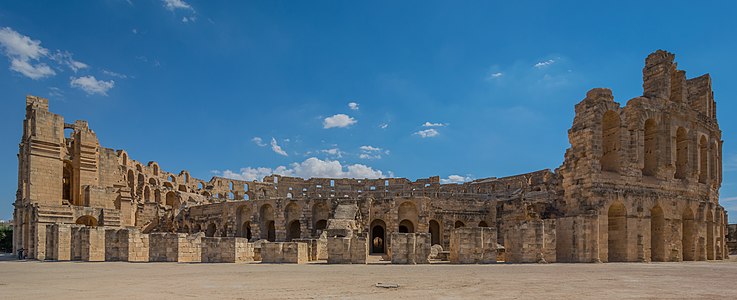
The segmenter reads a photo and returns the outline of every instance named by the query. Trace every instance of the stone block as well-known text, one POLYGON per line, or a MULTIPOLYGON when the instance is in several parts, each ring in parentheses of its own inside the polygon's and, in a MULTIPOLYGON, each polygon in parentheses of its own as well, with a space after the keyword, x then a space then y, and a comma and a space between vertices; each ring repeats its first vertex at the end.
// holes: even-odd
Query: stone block
POLYGON ((431 237, 431 233, 398 233, 396 232, 391 234, 391 260, 393 264, 425 264, 429 263, 431 237))
POLYGON ((261 258, 263 263, 295 263, 300 264, 308 262, 307 244, 296 242, 268 242, 261 245, 261 258))
POLYGON ((497 259, 497 239, 496 228, 484 227, 467 227, 454 229, 451 233, 449 259, 451 263, 458 264, 481 264, 496 263, 497 259))

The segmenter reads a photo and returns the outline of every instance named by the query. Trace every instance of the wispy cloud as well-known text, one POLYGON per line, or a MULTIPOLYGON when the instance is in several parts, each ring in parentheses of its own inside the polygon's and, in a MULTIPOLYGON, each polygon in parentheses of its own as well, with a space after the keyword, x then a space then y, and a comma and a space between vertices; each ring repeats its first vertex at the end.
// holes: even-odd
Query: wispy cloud
POLYGON ((338 148, 329 148, 331 149, 326 149, 320 150, 320 152, 336 158, 342 158, 344 153, 343 151, 342 151, 338 148))
POLYGON ((10 60, 10 69, 23 75, 31 79, 35 80, 55 75, 55 71, 45 63, 40 62, 41 58, 48 56, 49 50, 41 46, 41 41, 32 39, 29 37, 21 34, 8 27, 5 27, 0 30, 0 44, 4 51, 4 55, 10 60))
POLYGON ((389 126, 389 124, 387 123, 383 123, 379 125, 379 128, 384 129, 388 128, 389 126))
POLYGON ((260 137, 254 137, 250 140, 253 142, 257 145, 261 147, 263 147, 268 146, 262 141, 264 140, 260 137))
POLYGON ((369 145, 364 145, 360 147, 359 148, 361 152, 359 155, 359 158, 364 159, 380 159, 382 158, 382 154, 389 154, 389 150, 383 150, 382 148, 369 145))
POLYGON ((450 124, 446 123, 438 123, 426 122, 421 126, 426 127, 444 127, 450 124))
POLYGON ((359 104, 355 102, 350 102, 349 104, 348 102, 348 107, 352 110, 359 110, 359 104))
POLYGON ((282 147, 278 145, 276 139, 272 137, 271 143, 270 143, 272 151, 280 155, 284 156, 288 156, 288 154, 282 148, 282 147))
POLYGON ((128 77, 127 75, 111 71, 103 69, 102 72, 104 74, 112 77, 116 77, 122 79, 127 79, 128 77))
POLYGON ((186 2, 182 0, 163 0, 164 6, 167 9, 171 11, 182 10, 187 10, 194 11, 194 10, 191 5, 186 2))
POLYGON ((100 95, 107 96, 107 92, 114 87, 115 82, 112 80, 108 81, 98 80, 93 76, 84 76, 80 77, 71 77, 70 85, 73 87, 78 88, 90 95, 98 94, 100 95))
POLYGON ((496 79, 502 77, 504 74, 501 72, 494 72, 496 73, 492 73, 486 78, 489 79, 496 79))
POLYGON ((535 68, 542 68, 553 64, 554 62, 555 64, 555 60, 551 59, 548 60, 539 62, 535 64, 534 65, 535 68))
POLYGON ((436 129, 430 128, 432 129, 428 129, 415 132, 414 134, 419 136, 422 138, 430 138, 438 136, 440 134, 436 129))
POLYGON ((330 117, 325 118, 323 121, 323 128, 327 129, 330 128, 344 128, 357 123, 357 120, 347 115, 343 114, 337 114, 330 117))
POLYGON ((474 180, 469 176, 454 175, 450 175, 446 178, 441 178, 441 180, 440 180, 442 184, 457 184, 466 182, 474 180))
POLYGON ((57 50, 55 54, 51 55, 50 58, 60 64, 65 65, 75 73, 80 70, 88 68, 89 66, 83 62, 77 61, 73 59, 73 54, 67 51, 63 51, 57 50))

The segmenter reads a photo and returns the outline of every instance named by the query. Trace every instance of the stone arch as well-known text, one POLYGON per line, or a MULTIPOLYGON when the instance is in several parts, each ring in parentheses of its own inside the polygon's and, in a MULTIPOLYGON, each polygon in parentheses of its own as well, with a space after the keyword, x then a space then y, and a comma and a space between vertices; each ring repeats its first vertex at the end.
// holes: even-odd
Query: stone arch
POLYGON ((430 220, 429 223, 429 232, 431 235, 431 245, 441 244, 442 242, 441 227, 438 221, 434 220, 430 220))
POLYGON ((161 204, 162 203, 161 198, 161 191, 157 189, 154 192, 155 202, 159 204, 161 204))
POLYGON ((601 170, 604 171, 619 173, 621 140, 620 128, 621 124, 619 113, 609 110, 602 117, 602 128, 601 132, 602 148, 602 154, 600 160, 601 170))
POLYGON ((88 215, 86 215, 79 217, 75 222, 75 224, 83 225, 91 227, 95 227, 98 226, 98 222, 96 218, 92 216, 88 215))
POLYGON ((454 228, 461 228, 465 227, 465 223, 459 220, 457 220, 454 224, 454 228))
POLYGON ((250 228, 251 210, 250 205, 242 205, 237 208, 236 213, 237 235, 241 237, 245 237, 250 239, 250 233, 251 229, 250 228))
POLYGON ((158 176, 159 174, 159 167, 157 163, 153 163, 152 166, 153 170, 153 174, 154 176, 158 176))
POLYGON ((151 200, 151 190, 149 186, 145 186, 144 189, 144 201, 146 202, 150 202, 151 200))
POLYGON ((73 178, 73 169, 72 165, 70 161, 64 161, 63 171, 62 186, 63 186, 62 191, 62 199, 74 204, 75 197, 73 197, 73 185, 74 187, 73 178))
POLYGON ((301 218, 301 214, 302 215, 300 206, 299 206, 294 200, 286 205, 284 212, 284 216, 286 221, 289 222, 293 220, 297 220, 301 218))
POLYGON ((699 183, 706 183, 708 179, 708 144, 705 136, 701 136, 699 143, 699 183))
POLYGON ((676 133, 676 167, 675 178, 680 179, 685 179, 688 171, 688 153, 689 143, 687 133, 685 128, 679 127, 676 133))
POLYGON ((386 224, 382 219, 377 219, 371 222, 371 230, 370 228, 371 239, 370 243, 371 243, 370 249, 372 254, 386 253, 386 224))
POLYGON ((655 176, 657 168, 657 137, 658 129, 656 121, 651 118, 645 121, 644 128, 644 151, 642 175, 645 176, 655 176))
POLYGON ((137 177, 137 182, 139 186, 143 186, 146 182, 144 174, 140 173, 139 173, 137 177))
POLYGON ((478 227, 489 227, 489 225, 485 222, 487 221, 483 221, 483 220, 479 222, 478 227))
POLYGON ((203 231, 201 230, 201 226, 200 224, 196 224, 193 229, 193 233, 197 233, 203 231))
POLYGON ((314 230, 313 234, 316 236, 323 230, 327 227, 327 220, 329 219, 329 215, 330 211, 326 203, 322 201, 319 201, 314 204, 312 208, 312 214, 313 230, 314 230))
POLYGON ((716 141, 715 141, 713 142, 712 142, 710 147, 709 164, 709 176, 712 180, 712 182, 716 182, 719 178, 719 174, 718 170, 719 166, 719 146, 718 146, 716 141))
POLYGON ((205 234, 206 237, 214 237, 217 231, 217 227, 215 223, 210 223, 207 227, 205 234))
POLYGON ((419 219, 419 214, 417 206, 414 202, 410 201, 406 201, 401 203, 398 209, 398 215, 397 220, 399 220, 400 228, 403 221, 407 221, 409 224, 405 223, 406 227, 409 231, 407 232, 414 232, 414 230, 417 226, 419 219))
POLYGON ((650 211, 650 215, 651 247, 651 260, 657 262, 661 262, 666 261, 665 244, 665 233, 666 227, 664 213, 663 209, 659 205, 655 205, 650 211))
POLYGON ((167 205, 171 207, 175 210, 177 210, 180 204, 175 192, 171 191, 170 191, 166 193, 165 200, 165 205, 167 205))
POLYGON ((691 261, 695 260, 695 225, 694 214, 690 207, 686 207, 682 214, 682 231, 681 229, 682 237, 682 243, 683 261, 691 261))
POLYGON ((128 162, 128 157, 127 153, 124 152, 123 151, 121 156, 122 158, 122 164, 123 166, 127 166, 128 162))
POLYGON ((131 170, 129 169, 127 173, 128 188, 129 187, 131 191, 131 196, 134 196, 135 192, 135 176, 133 170, 131 170))
POLYGON ((274 212, 273 207, 269 204, 263 204, 259 210, 260 224, 261 227, 260 230, 261 239, 265 239, 272 242, 276 239, 275 233, 274 212))
POLYGON ((149 183, 149 184, 154 186, 157 185, 157 182, 155 178, 151 177, 151 179, 150 177, 148 181, 149 183))
POLYGON ((298 218, 297 220, 293 220, 288 223, 287 230, 287 241, 291 241, 294 239, 299 239, 301 236, 301 226, 300 221, 298 218))
POLYGON ((706 242, 707 260, 714 260, 714 219, 712 211, 710 209, 706 211, 706 242))
POLYGON ((403 219, 403 220, 399 222, 398 228, 398 232, 401 233, 414 233, 415 227, 414 229, 414 225, 410 220, 406 219, 403 219))
POLYGON ((627 238, 626 209, 623 203, 616 201, 608 208, 608 262, 620 262, 627 261, 627 238))

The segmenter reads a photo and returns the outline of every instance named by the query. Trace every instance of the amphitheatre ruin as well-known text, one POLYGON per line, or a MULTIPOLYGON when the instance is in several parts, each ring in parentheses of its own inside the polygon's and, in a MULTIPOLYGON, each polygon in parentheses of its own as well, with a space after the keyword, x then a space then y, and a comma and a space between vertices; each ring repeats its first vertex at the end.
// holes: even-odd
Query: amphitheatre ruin
POLYGON ((614 101, 611 89, 592 88, 575 107, 575 117, 567 135, 570 143, 561 166, 502 178, 486 178, 460 184, 441 184, 438 176, 413 180, 402 178, 361 179, 347 178, 301 178, 270 175, 257 182, 216 177, 206 180, 193 177, 188 171, 167 171, 155 161, 137 161, 124 150, 103 147, 86 120, 69 121, 50 111, 47 99, 28 95, 18 158, 18 186, 14 209, 14 250, 25 249, 28 258, 41 261, 222 262, 303 263, 325 260, 328 264, 365 264, 378 261, 395 264, 423 264, 446 261, 452 264, 521 263, 663 262, 722 260, 729 258, 725 237, 727 213, 718 201, 722 177, 722 138, 716 116, 716 107, 709 74, 687 79, 685 72, 677 69, 673 54, 660 50, 647 56, 643 70, 643 94, 622 105, 614 101))

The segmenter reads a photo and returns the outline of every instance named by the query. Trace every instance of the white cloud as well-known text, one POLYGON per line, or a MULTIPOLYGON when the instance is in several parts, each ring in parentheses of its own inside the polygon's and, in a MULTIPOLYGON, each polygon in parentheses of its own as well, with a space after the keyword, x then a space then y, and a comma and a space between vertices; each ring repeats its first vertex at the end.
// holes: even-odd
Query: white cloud
POLYGON ((135 28, 133 28, 132 31, 133 34, 138 34, 138 30, 135 28))
POLYGON ((493 73, 489 75, 488 79, 493 79, 501 77, 504 75, 502 72, 495 72, 497 73, 493 73))
POLYGON ((426 122, 421 126, 426 127, 443 127, 448 125, 448 123, 436 123, 426 122))
POLYGON ((321 153, 324 153, 333 156, 337 158, 342 158, 344 152, 342 151, 338 148, 330 148, 332 149, 328 149, 320 150, 321 153))
POLYGON ((194 22, 197 20, 196 16, 186 17, 186 16, 182 18, 182 21, 183 23, 194 22))
POLYGON ((337 127, 338 128, 345 128, 358 122, 355 119, 347 115, 343 114, 337 114, 330 117, 325 118, 323 122, 323 126, 325 129, 337 127))
POLYGON ((443 184, 461 183, 474 180, 471 177, 458 175, 451 175, 447 177, 449 178, 443 178, 440 180, 442 185, 443 184))
POLYGON ((41 46, 41 42, 37 40, 33 40, 29 37, 21 34, 8 27, 0 28, 0 46, 2 46, 5 56, 11 61, 10 69, 35 80, 57 74, 47 65, 43 63, 32 63, 32 61, 37 61, 48 55, 49 51, 45 48, 41 46))
POLYGON ((352 110, 359 110, 359 104, 354 102, 349 102, 351 103, 348 103, 349 108, 352 110))
POLYGON ((272 137, 271 143, 270 143, 272 151, 283 156, 288 156, 288 155, 277 143, 276 139, 272 137))
POLYGON ((378 126, 382 129, 385 129, 389 127, 389 124, 387 123, 383 123, 378 126))
POLYGON ((737 197, 723 197, 725 198, 720 198, 719 201, 720 203, 733 202, 737 201, 737 197))
POLYGON ((191 5, 182 0, 163 0, 165 8, 171 11, 174 11, 178 9, 195 11, 194 10, 191 5))
POLYGON ((62 52, 62 51, 57 50, 56 53, 50 56, 51 59, 59 64, 65 65, 71 69, 75 74, 77 71, 90 67, 86 64, 73 59, 73 54, 67 51, 62 52))
POLYGON ((253 142, 257 145, 261 147, 263 147, 268 146, 262 141, 264 140, 260 137, 255 137, 250 140, 253 142))
POLYGON ((437 130, 430 128, 432 129, 423 130, 413 133, 416 135, 418 135, 423 138, 428 138, 435 137, 439 135, 439 133, 437 130))
POLYGON ((127 75, 111 71, 103 69, 102 72, 102 73, 106 75, 123 79, 127 79, 128 77, 127 75))
POLYGON ((86 92, 88 95, 97 94, 107 96, 107 91, 113 88, 115 83, 113 80, 108 81, 98 80, 93 76, 84 76, 80 77, 71 77, 70 85, 73 87, 79 88, 86 92))
POLYGON ((261 180, 266 176, 274 174, 285 176, 294 176, 304 178, 364 178, 371 179, 393 177, 391 172, 384 173, 380 170, 376 170, 368 166, 361 164, 342 165, 339 161, 323 160, 314 157, 310 157, 302 162, 289 164, 289 167, 281 166, 272 169, 263 167, 253 168, 251 167, 241 168, 239 172, 234 172, 230 170, 226 170, 221 172, 217 171, 216 174, 220 174, 224 177, 229 178, 249 181, 256 180, 261 180))
POLYGON ((555 64, 555 60, 551 59, 549 60, 548 60, 536 63, 534 66, 536 68, 542 68, 553 64, 554 62, 555 64))
POLYGON ((363 151, 371 152, 374 151, 380 151, 383 149, 376 147, 375 147, 368 145, 365 145, 360 147, 360 149, 363 151))

